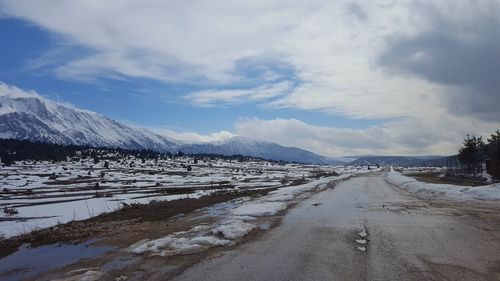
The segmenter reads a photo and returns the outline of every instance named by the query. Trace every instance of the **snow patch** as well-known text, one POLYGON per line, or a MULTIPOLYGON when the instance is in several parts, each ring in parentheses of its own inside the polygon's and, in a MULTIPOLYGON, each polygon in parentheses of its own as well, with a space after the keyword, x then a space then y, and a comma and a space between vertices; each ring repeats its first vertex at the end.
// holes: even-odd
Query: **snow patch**
POLYGON ((176 237, 185 234, 185 232, 179 232, 154 240, 147 240, 149 239, 142 240, 130 246, 126 251, 136 254, 150 254, 164 256, 169 256, 183 254, 189 254, 203 251, 210 247, 215 246, 227 245, 231 241, 211 236, 196 236, 191 238, 181 237, 176 237))
POLYGON ((364 245, 368 242, 367 241, 366 239, 358 239, 354 241, 356 242, 356 243, 364 245))
POLYGON ((222 235, 224 238, 233 240, 240 239, 246 235, 256 227, 254 224, 248 223, 241 220, 235 219, 231 219, 224 222, 220 225, 212 230, 212 233, 216 235, 222 235))
POLYGON ((259 217, 266 216, 270 216, 274 215, 278 212, 287 208, 287 204, 282 202, 256 202, 254 203, 247 203, 233 210, 232 214, 236 215, 247 216, 255 216, 259 217))
POLYGON ((466 187, 448 184, 434 184, 417 181, 416 179, 402 175, 401 173, 394 171, 393 167, 391 166, 390 170, 385 177, 386 181, 405 190, 420 196, 431 197, 438 195, 449 199, 458 200, 475 200, 496 201, 500 201, 500 183, 475 187, 466 187))
POLYGON ((106 275, 104 272, 97 270, 97 268, 88 269, 90 268, 84 268, 82 269, 74 270, 69 272, 65 274, 65 277, 58 279, 54 279, 54 281, 95 281, 102 280, 106 275))

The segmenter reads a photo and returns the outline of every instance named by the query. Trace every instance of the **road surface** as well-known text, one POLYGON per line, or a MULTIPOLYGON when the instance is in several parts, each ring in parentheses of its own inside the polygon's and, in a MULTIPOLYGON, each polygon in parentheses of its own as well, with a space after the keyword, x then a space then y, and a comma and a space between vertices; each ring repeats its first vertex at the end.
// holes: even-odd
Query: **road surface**
POLYGON ((239 246, 220 255, 212 257, 192 266, 173 280, 402 280, 500 280, 500 222, 498 214, 481 208, 466 208, 458 204, 454 208, 446 204, 427 203, 399 190, 385 182, 382 174, 356 177, 337 185, 334 189, 321 192, 303 201, 287 213, 280 226, 270 231, 257 240, 239 246))

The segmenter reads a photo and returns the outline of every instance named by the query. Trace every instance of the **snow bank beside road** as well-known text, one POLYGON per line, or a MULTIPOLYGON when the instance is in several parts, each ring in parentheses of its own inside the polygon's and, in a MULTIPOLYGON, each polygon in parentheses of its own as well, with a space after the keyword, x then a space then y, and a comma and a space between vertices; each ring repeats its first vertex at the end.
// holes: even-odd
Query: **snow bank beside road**
POLYGON ((156 240, 142 240, 129 247, 129 252, 137 254, 148 254, 164 256, 169 256, 181 254, 186 254, 198 252, 206 249, 212 246, 228 245, 231 241, 211 236, 197 236, 199 228, 198 226, 188 231, 177 232, 156 240))
POLYGON ((287 206, 286 203, 280 202, 258 202, 254 203, 247 203, 233 210, 232 213, 239 216, 259 216, 257 217, 266 216, 271 216, 282 210, 286 209, 287 206))
POLYGON ((132 245, 128 249, 129 252, 137 254, 144 254, 166 256, 181 254, 186 254, 203 251, 213 246, 232 245, 245 236, 258 226, 255 221, 258 217, 271 216, 287 208, 290 203, 300 195, 317 188, 322 189, 326 188, 328 183, 348 178, 350 174, 344 175, 324 178, 300 185, 283 187, 255 200, 249 201, 244 201, 234 206, 229 210, 228 215, 212 225, 202 225, 196 226, 187 231, 177 232, 155 240, 142 240, 132 245))
POLYGON ((456 200, 473 200, 500 201, 500 183, 493 184, 484 186, 474 187, 460 186, 448 184, 434 184, 417 181, 416 179, 402 175, 401 173, 394 171, 392 167, 385 177, 386 181, 390 183, 417 195, 427 197, 440 196, 456 200))

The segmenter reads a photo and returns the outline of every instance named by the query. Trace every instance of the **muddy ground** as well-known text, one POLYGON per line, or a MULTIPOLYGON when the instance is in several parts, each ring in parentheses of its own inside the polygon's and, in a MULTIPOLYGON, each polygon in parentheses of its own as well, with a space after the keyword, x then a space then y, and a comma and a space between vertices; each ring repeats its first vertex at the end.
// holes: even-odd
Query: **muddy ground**
MULTIPOLYGON (((81 260, 75 263, 60 267, 24 280, 52 280, 63 277, 73 271, 83 272, 94 269, 105 272, 105 276, 98 280, 114 280, 123 276, 127 276, 129 280, 164 280, 175 276, 181 273, 190 266, 210 256, 216 256, 227 250, 235 248, 238 244, 254 240, 269 230, 278 226, 286 210, 280 212, 274 216, 259 218, 258 227, 232 246, 210 248, 203 252, 186 255, 164 257, 130 254, 126 250, 129 246, 143 239, 156 239, 176 232, 189 230, 194 226, 213 223, 217 220, 217 216, 207 215, 207 210, 219 203, 229 202, 240 197, 256 197, 264 196, 275 188, 269 189, 255 189, 244 191, 232 191, 220 192, 197 199, 188 199, 165 202, 156 202, 146 205, 136 205, 128 207, 116 212, 104 214, 81 222, 73 222, 49 229, 38 231, 27 235, 4 241, 3 255, 16 250, 22 243, 30 243, 34 247, 48 244, 64 242, 77 244, 87 240, 98 238, 97 242, 92 243, 92 247, 111 247, 112 250, 101 256, 81 260)), ((304 183, 302 180, 290 183, 296 185, 304 183)), ((334 188, 335 184, 331 183, 326 187, 334 188)), ((292 202, 289 206, 293 207, 296 203, 292 202)))
MULTIPOLYGON (((275 189, 262 189, 243 192, 231 191, 218 193, 198 199, 189 199, 130 206, 119 211, 102 215, 85 221, 73 222, 12 239, 3 242, 0 253, 4 256, 14 251, 24 243, 30 243, 34 246, 50 244, 57 242, 78 243, 97 237, 99 240, 92 245, 96 247, 105 246, 113 249, 102 256, 81 260, 75 263, 52 270, 27 280, 52 280, 63 277, 69 272, 95 270, 105 273, 99 280, 165 280, 179 276, 183 280, 189 280, 191 267, 195 264, 195 276, 203 275, 203 265, 214 261, 228 259, 227 255, 246 253, 240 249, 245 249, 256 243, 265 243, 274 232, 286 230, 286 225, 281 227, 282 219, 288 216, 286 209, 275 216, 263 218, 261 222, 262 227, 253 231, 234 246, 226 247, 215 247, 200 253, 167 257, 135 255, 124 251, 128 247, 141 239, 155 239, 175 232, 187 230, 196 225, 214 223, 214 217, 204 215, 204 207, 246 196, 256 197, 264 195, 275 189), (121 279, 124 275, 128 279, 121 279)), ((342 199, 342 193, 333 193, 334 184, 329 185, 329 190, 318 194, 305 201, 298 203, 300 208, 310 210, 323 210, 332 212, 344 204, 348 207, 345 215, 341 211, 336 215, 328 216, 329 220, 333 219, 342 222, 352 216, 354 223, 345 229, 349 235, 348 247, 353 247, 350 234, 359 232, 359 221, 372 232, 370 238, 377 242, 369 242, 366 253, 357 253, 356 246, 343 253, 325 252, 326 255, 338 255, 348 263, 350 258, 365 260, 367 253, 374 256, 372 260, 366 259, 367 264, 380 262, 382 267, 384 263, 393 263, 384 252, 375 254, 373 248, 385 247, 387 232, 387 218, 397 221, 394 228, 400 236, 401 224, 408 228, 408 239, 404 247, 413 248, 415 244, 407 245, 412 241, 424 241, 435 234, 428 237, 426 233, 404 221, 422 217, 429 218, 433 225, 435 219, 439 232, 463 228, 492 240, 492 244, 483 249, 489 259, 494 260, 491 254, 493 248, 499 248, 500 234, 500 207, 497 202, 470 201, 461 203, 443 200, 420 200, 402 190, 395 192, 379 180, 373 190, 373 183, 363 183, 363 192, 347 194, 351 201, 342 199), (379 226, 379 214, 385 214, 382 220, 384 227, 379 226), (326 202, 321 194, 329 194, 333 196, 326 202), (374 204, 372 196, 381 202, 374 204), (359 194, 359 198, 351 194, 359 194), (419 238, 417 234, 425 235, 419 238)), ((470 266, 460 257, 451 257, 464 264, 462 270, 476 270, 465 277, 479 276, 481 280, 496 280, 500 273, 500 263, 491 265, 487 273, 476 275, 476 271, 486 270, 482 264, 470 266)), ((457 267, 440 269, 433 257, 418 263, 419 270, 426 270, 430 271, 419 277, 438 276, 440 271, 445 272, 446 277, 452 276, 457 267)), ((257 277, 267 272, 267 277, 271 277, 275 272, 253 266, 261 261, 248 259, 248 266, 255 267, 252 272, 257 277)), ((267 254, 277 250, 277 255, 286 254, 287 250, 274 249, 270 246, 258 247, 264 262, 267 254)), ((378 277, 379 272, 364 268, 358 275, 367 278, 378 277)), ((397 253, 401 258, 409 260, 413 259, 410 253, 393 249, 389 256, 397 253)), ((458 238, 441 234, 430 241, 452 241, 458 238)), ((302 236, 296 235, 298 240, 292 243, 296 249, 300 249, 302 236)), ((337 229, 324 237, 330 239, 336 239, 334 233, 345 230, 337 229)), ((299 215, 298 220, 305 218, 303 211, 294 211, 292 204, 292 213, 299 215)), ((473 256, 479 255, 473 245, 467 244, 473 256)), ((298 255, 308 254, 310 260, 316 254, 305 250, 298 255)), ((334 271, 332 276, 347 276, 341 271, 334 271)), ((468 238, 457 232, 464 243, 468 238)), ((214 278, 221 277, 216 268, 214 278)), ((247 269, 233 269, 238 273, 247 269)), ((432 248, 425 250, 434 255, 432 248)), ((390 245, 397 245, 397 239, 390 245)), ((228 273, 222 268, 221 274, 228 273)), ((407 268, 416 266, 405 264, 407 268)), ((315 247, 321 247, 319 241, 315 247)), ((296 277, 303 276, 296 272, 296 277)), ((356 183, 353 190, 359 187, 356 183)), ((408 274, 404 271, 397 274, 408 274)), ((333 226, 339 224, 332 221, 333 226)))
POLYGON ((15 251, 23 244, 29 243, 33 247, 51 244, 59 242, 68 243, 80 243, 86 240, 96 237, 113 237, 115 241, 121 239, 126 243, 136 235, 139 237, 149 236, 154 236, 157 232, 163 234, 170 231, 176 231, 183 228, 182 223, 170 223, 166 221, 175 216, 183 216, 201 208, 240 197, 247 196, 262 196, 275 189, 261 189, 259 190, 235 191, 228 191, 218 192, 208 196, 204 196, 198 199, 182 199, 170 201, 154 201, 148 204, 139 204, 129 205, 115 212, 107 213, 82 221, 74 221, 45 229, 34 231, 28 234, 23 235, 8 239, 0 240, 0 258, 9 255, 15 251))
MULTIPOLYGON (((69 272, 81 270, 85 271, 94 269, 107 272, 105 276, 98 280, 114 280, 123 276, 127 276, 129 280, 164 280, 175 276, 181 273, 190 266, 210 256, 216 256, 223 251, 233 249, 240 243, 251 241, 259 237, 268 230, 278 226, 285 210, 274 216, 260 219, 260 227, 251 232, 235 245, 222 247, 215 247, 199 253, 166 257, 137 255, 128 253, 125 249, 138 241, 145 239, 156 239, 175 232, 185 231, 197 225, 213 223, 216 218, 204 214, 205 208, 222 202, 226 202, 239 197, 260 197, 275 189, 264 189, 241 192, 224 192, 196 199, 179 200, 168 202, 158 202, 151 204, 126 208, 120 211, 106 214, 81 222, 74 222, 49 230, 40 231, 22 238, 14 239, 16 245, 25 242, 39 243, 38 245, 64 241, 74 243, 80 243, 88 239, 98 237, 98 241, 92 244, 96 247, 105 246, 115 249, 97 258, 83 259, 76 263, 61 267, 26 280, 52 280, 62 277, 69 272), (165 219, 168 215, 169 219, 165 219)), ((13 245, 10 249, 16 249, 13 245)))

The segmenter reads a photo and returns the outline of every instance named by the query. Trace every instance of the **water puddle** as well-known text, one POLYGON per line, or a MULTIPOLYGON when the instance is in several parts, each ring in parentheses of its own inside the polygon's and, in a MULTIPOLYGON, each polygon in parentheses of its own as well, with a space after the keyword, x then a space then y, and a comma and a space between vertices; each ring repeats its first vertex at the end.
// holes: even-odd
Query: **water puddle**
POLYGON ((113 247, 104 246, 96 247, 90 245, 97 241, 96 238, 83 243, 77 244, 66 244, 60 243, 32 248, 27 244, 22 245, 15 253, 0 259, 0 279, 6 281, 15 280, 19 280, 35 276, 38 274, 52 270, 75 262, 81 259, 95 257, 102 255, 112 250, 113 247))
POLYGON ((258 224, 259 229, 264 230, 269 230, 271 227, 271 222, 267 221, 265 221, 258 224))

